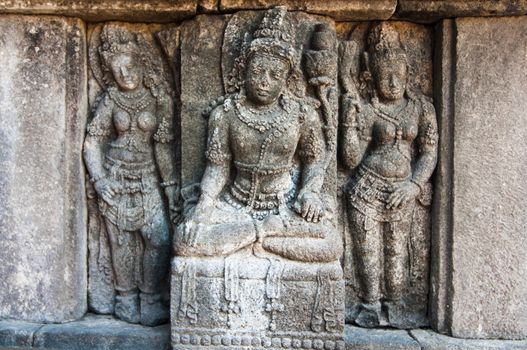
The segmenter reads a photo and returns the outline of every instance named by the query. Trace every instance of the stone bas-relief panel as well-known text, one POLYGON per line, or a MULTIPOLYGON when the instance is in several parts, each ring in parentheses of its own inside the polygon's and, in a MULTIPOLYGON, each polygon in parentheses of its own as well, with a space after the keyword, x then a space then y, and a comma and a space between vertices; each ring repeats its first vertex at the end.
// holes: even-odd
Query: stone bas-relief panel
POLYGON ((342 89, 339 150, 341 194, 340 216, 345 245, 343 261, 346 283, 346 321, 365 327, 390 326, 401 328, 413 328, 427 325, 427 303, 429 276, 430 209, 432 190, 429 181, 436 164, 438 138, 436 117, 431 98, 432 33, 426 27, 402 22, 382 22, 370 24, 341 25, 340 32, 345 38, 340 45, 340 81, 342 89))
POLYGON ((179 212, 177 202, 179 193, 175 159, 174 100, 174 46, 178 43, 177 31, 171 27, 108 23, 91 28, 89 45, 91 116, 88 123, 84 145, 84 160, 89 173, 88 197, 89 207, 89 304, 91 311, 104 314, 113 314, 118 318, 127 322, 153 326, 169 321, 167 301, 168 293, 167 275, 169 268, 172 223, 178 220, 179 212))
POLYGON ((1 16, 0 22, 0 182, 0 318, 23 320, 34 322, 64 322, 78 319, 86 312, 86 233, 84 174, 82 160, 82 141, 87 112, 86 81, 85 27, 81 20, 50 17, 1 16))
MULTIPOLYGON (((283 7, 263 12, 243 12, 227 17, 223 37, 214 37, 223 41, 221 67, 209 67, 218 73, 223 86, 205 113, 208 123, 206 149, 201 154, 207 159, 201 182, 194 189, 195 196, 185 197, 184 219, 177 229, 174 241, 175 256, 172 267, 172 344, 177 349, 211 346, 226 346, 254 348, 344 348, 342 337, 344 321, 344 287, 339 259, 342 252, 342 241, 336 226, 334 185, 336 147, 338 93, 337 88, 337 43, 333 23, 321 18, 300 13, 290 13, 283 7)), ((199 33, 204 21, 196 21, 196 30, 188 29, 182 33, 199 33)), ((185 71, 188 57, 182 52, 181 69, 185 71)), ((202 49, 219 48, 218 42, 202 49)), ((201 114, 185 117, 202 118, 201 114)))

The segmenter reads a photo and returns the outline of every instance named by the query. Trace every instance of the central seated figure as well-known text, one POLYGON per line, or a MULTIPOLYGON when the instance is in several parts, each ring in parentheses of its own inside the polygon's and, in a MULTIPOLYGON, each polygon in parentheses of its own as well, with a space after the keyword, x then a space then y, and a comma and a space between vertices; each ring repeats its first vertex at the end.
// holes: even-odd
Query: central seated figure
POLYGON ((326 204, 321 198, 320 194, 326 172, 327 156, 325 139, 321 119, 310 100, 298 98, 288 88, 288 82, 299 73, 299 56, 294 46, 289 43, 278 26, 274 27, 267 16, 245 53, 245 79, 241 82, 240 91, 226 98, 222 104, 213 109, 210 115, 206 156, 208 161, 201 183, 201 195, 197 204, 178 229, 176 245, 176 256, 218 256, 231 254, 245 247, 252 246, 255 251, 265 251, 292 260, 310 262, 328 262, 338 260, 342 251, 342 242, 338 232, 326 215, 326 204), (295 160, 299 160, 299 168, 295 169, 295 160))
POLYGON ((286 12, 282 7, 268 11, 235 66, 229 81, 235 91, 222 99, 210 112, 206 157, 207 165, 201 182, 199 199, 194 207, 185 209, 186 216, 177 229, 174 245, 176 255, 172 267, 172 343, 175 348, 192 349, 196 346, 221 345, 262 346, 308 348, 313 344, 341 349, 343 324, 344 289, 339 261, 342 251, 341 237, 332 221, 331 200, 321 194, 331 156, 322 119, 316 109, 318 101, 292 91, 291 87, 300 74, 300 55, 284 29, 286 12))

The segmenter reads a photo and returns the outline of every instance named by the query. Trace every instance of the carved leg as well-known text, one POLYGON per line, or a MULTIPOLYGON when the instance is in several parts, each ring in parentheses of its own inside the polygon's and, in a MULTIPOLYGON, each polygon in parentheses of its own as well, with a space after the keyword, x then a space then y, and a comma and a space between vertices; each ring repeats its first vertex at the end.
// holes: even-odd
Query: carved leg
POLYGON ((115 280, 115 288, 117 292, 114 311, 117 318, 130 323, 139 323, 140 319, 139 306, 139 298, 137 290, 136 270, 136 250, 139 238, 136 232, 129 232, 120 230, 116 225, 106 220, 106 225, 110 242, 111 251, 115 280))
POLYGON ((148 326, 155 326, 167 322, 169 318, 169 313, 168 309, 162 302, 162 297, 160 290, 162 282, 168 271, 170 255, 170 235, 168 222, 163 212, 160 211, 153 220, 152 224, 145 227, 141 232, 144 240, 145 248, 143 258, 143 282, 140 288, 141 292, 140 296, 141 302, 141 324, 148 326))
POLYGON ((142 292, 149 293, 159 293, 162 281, 166 276, 169 268, 170 252, 170 234, 168 221, 161 211, 153 220, 152 224, 145 227, 141 232, 145 246, 143 258, 143 282, 140 288, 142 292))
POLYGON ((340 258, 343 250, 341 238, 336 230, 328 226, 329 227, 325 227, 325 238, 289 237, 267 237, 263 239, 262 246, 265 250, 291 260, 310 262, 329 262, 337 260, 340 258))
POLYGON ((406 279, 408 271, 407 266, 407 245, 410 228, 410 219, 405 217, 403 220, 385 224, 384 237, 384 251, 385 261, 384 265, 385 285, 385 298, 389 301, 397 301, 401 299, 403 295, 406 279))
POLYGON ((121 230, 115 225, 106 219, 106 225, 110 242, 113 270, 114 268, 115 282, 115 289, 119 292, 127 293, 137 289, 138 285, 137 284, 135 271, 137 255, 136 250, 139 238, 136 232, 130 232, 121 230))
POLYGON ((349 217, 351 231, 355 245, 355 249, 359 282, 360 298, 367 303, 379 302, 380 296, 381 254, 381 224, 375 221, 353 208, 351 208, 349 217))

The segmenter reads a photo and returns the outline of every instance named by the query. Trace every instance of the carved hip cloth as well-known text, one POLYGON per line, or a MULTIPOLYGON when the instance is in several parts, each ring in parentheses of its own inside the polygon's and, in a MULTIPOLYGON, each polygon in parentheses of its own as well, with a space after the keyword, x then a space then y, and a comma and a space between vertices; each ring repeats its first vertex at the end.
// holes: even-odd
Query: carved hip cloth
POLYGON ((414 205, 414 200, 402 205, 398 208, 387 209, 388 199, 390 195, 397 185, 408 180, 408 178, 388 178, 378 174, 366 166, 361 164, 351 178, 346 188, 348 204, 369 218, 379 222, 391 222, 400 221, 411 212, 414 205))
POLYGON ((118 182, 121 186, 120 190, 116 194, 109 203, 101 199, 99 201, 99 207, 102 215, 121 230, 126 231, 135 231, 140 230, 146 225, 151 224, 156 213, 162 209, 162 199, 159 187, 159 181, 156 174, 156 169, 153 161, 139 162, 132 163, 120 161, 107 156, 106 158, 105 167, 110 178, 118 182))

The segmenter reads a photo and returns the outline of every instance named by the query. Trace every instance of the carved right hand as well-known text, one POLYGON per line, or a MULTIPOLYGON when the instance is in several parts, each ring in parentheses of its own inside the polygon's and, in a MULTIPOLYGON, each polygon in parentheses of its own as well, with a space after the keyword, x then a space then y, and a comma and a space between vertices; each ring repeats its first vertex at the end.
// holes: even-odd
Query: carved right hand
POLYGON ((103 178, 94 183, 94 187, 98 195, 106 202, 110 204, 116 194, 122 189, 122 185, 116 181, 112 179, 107 178, 103 178))

